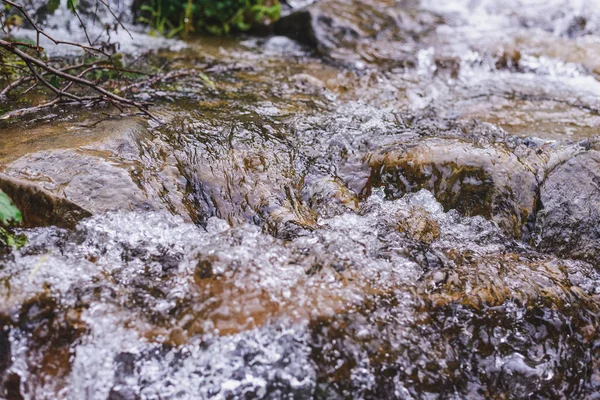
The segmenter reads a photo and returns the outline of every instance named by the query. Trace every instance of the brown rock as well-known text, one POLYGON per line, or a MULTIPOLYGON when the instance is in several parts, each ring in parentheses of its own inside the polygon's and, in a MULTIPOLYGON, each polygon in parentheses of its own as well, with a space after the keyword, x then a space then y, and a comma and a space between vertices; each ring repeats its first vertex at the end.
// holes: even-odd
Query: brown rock
POLYGON ((385 151, 371 158, 371 167, 374 175, 372 180, 373 186, 383 186, 388 198, 398 198, 407 193, 425 189, 432 191, 445 210, 455 209, 465 216, 479 215, 496 221, 504 231, 515 237, 522 237, 522 227, 536 207, 536 198, 537 182, 535 174, 507 149, 499 145, 478 145, 458 140, 447 140, 431 139, 422 142, 409 149, 385 151))

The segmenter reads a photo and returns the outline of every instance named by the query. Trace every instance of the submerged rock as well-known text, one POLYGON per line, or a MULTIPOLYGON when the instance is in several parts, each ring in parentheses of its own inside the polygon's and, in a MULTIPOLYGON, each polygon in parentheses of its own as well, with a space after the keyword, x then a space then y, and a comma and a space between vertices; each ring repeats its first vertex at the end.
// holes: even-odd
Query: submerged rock
POLYGON ((0 395, 8 399, 46 398, 48 391, 60 395, 68 391, 67 378, 71 370, 72 344, 82 336, 86 330, 85 324, 81 319, 81 310, 76 307, 64 309, 48 290, 44 290, 18 305, 18 308, 8 309, 4 306, 0 308, 0 322, 1 326, 0 341, 0 395), (39 385, 29 386, 22 375, 18 372, 21 368, 26 369, 31 376, 44 377, 39 381, 39 385))
MULTIPOLYGON (((101 214, 79 223, 76 233, 58 235, 51 242, 52 228, 29 231, 30 243, 19 260, 7 262, 0 274, 17 294, 29 294, 0 310, 0 319, 8 326, 11 361, 3 370, 24 396, 60 393, 63 388, 76 397, 92 390, 97 397, 182 393, 195 397, 247 396, 260 398, 357 396, 365 398, 452 394, 459 397, 487 393, 556 394, 559 387, 579 382, 563 391, 574 396, 598 389, 589 370, 576 367, 594 358, 592 344, 597 341, 596 290, 600 277, 590 265, 541 254, 504 236, 495 224, 480 217, 461 217, 455 210, 447 213, 428 191, 421 191, 390 202, 377 191, 359 210, 322 220, 314 230, 289 240, 276 239, 250 224, 232 228, 223 220, 210 219, 205 230, 166 214, 139 212, 101 214)), ((6 393, 12 385, 6 379, 1 389, 6 393)))

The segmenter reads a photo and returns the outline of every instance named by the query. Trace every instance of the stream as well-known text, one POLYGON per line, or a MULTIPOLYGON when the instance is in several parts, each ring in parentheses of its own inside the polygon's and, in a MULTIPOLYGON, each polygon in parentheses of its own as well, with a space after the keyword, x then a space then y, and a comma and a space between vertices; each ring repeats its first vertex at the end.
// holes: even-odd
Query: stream
POLYGON ((201 68, 205 74, 169 81, 169 98, 152 108, 163 123, 109 111, 55 109, 17 121, 0 121, 0 187, 23 212, 27 246, 0 256, 0 399, 113 399, 600 399, 600 135, 600 0, 324 0, 291 2, 269 37, 201 37, 169 46, 163 38, 155 56, 175 66, 201 68))

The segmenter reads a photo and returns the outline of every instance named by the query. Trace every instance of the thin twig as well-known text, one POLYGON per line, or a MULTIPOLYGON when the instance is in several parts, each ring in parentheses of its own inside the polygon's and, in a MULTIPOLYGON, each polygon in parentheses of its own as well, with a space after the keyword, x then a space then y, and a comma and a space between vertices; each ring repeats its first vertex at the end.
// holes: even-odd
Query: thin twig
POLYGON ((58 104, 61 99, 57 97, 53 100, 45 103, 40 104, 36 106, 17 110, 12 111, 0 116, 0 120, 5 120, 14 117, 41 110, 58 104))
POLYGON ((149 79, 122 87, 118 90, 121 92, 128 91, 134 88, 145 86, 150 86, 154 85, 158 83, 177 78, 186 77, 192 75, 197 75, 199 71, 191 70, 185 70, 183 71, 173 71, 166 74, 158 75, 153 76, 149 79))
POLYGON ((121 21, 115 14, 111 8, 106 2, 105 0, 99 0, 107 9, 111 14, 115 20, 125 31, 129 35, 132 40, 133 38, 133 37, 129 30, 125 27, 121 21))
POLYGON ((37 35, 36 42, 37 51, 41 50, 40 41, 40 36, 44 36, 51 41, 56 45, 67 45, 79 48, 92 55, 96 56, 100 54, 110 59, 110 55, 103 50, 99 48, 91 46, 88 46, 73 42, 58 40, 54 38, 41 29, 34 21, 22 5, 16 3, 11 0, 0 0, 4 3, 9 5, 17 9, 27 20, 33 27, 37 35))
POLYGON ((37 79, 37 80, 41 82, 52 91, 56 93, 58 97, 68 97, 81 102, 81 98, 77 96, 67 92, 64 92, 58 89, 39 74, 31 64, 29 61, 25 61, 32 73, 37 79))
POLYGON ((141 109, 149 105, 149 103, 138 102, 121 97, 108 91, 88 80, 74 75, 69 74, 53 67, 36 58, 29 55, 16 47, 10 42, 0 39, 0 47, 1 47, 16 55, 24 61, 35 65, 59 77, 88 87, 111 99, 124 104, 136 107, 141 109))
POLYGON ((73 13, 76 16, 80 23, 81 28, 82 28, 89 45, 90 47, 94 46, 88 34, 87 29, 84 24, 79 14, 76 10, 76 7, 72 0, 67 0, 67 6, 73 13))

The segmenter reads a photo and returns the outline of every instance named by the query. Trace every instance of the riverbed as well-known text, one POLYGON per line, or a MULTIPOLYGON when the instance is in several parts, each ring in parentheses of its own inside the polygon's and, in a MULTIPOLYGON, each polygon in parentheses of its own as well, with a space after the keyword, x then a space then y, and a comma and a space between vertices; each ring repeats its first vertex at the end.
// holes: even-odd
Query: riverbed
POLYGON ((0 398, 15 399, 518 399, 541 398, 595 399, 600 391, 600 186, 600 1, 467 1, 321 0, 288 10, 269 36, 225 38, 199 37, 155 53, 175 68, 203 71, 168 83, 161 101, 151 109, 157 120, 105 110, 53 110, 0 127, 0 186, 23 212, 27 246, 0 256, 0 398))

